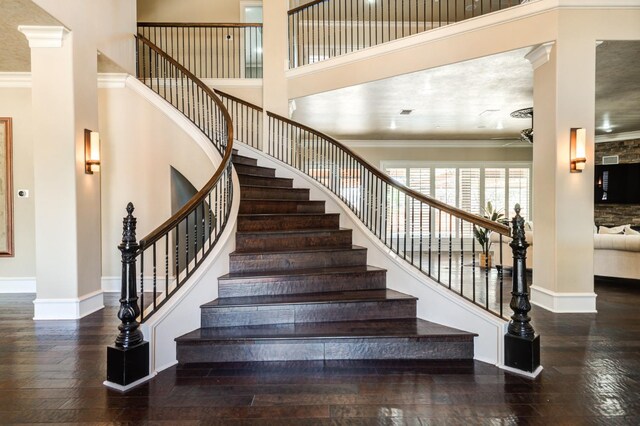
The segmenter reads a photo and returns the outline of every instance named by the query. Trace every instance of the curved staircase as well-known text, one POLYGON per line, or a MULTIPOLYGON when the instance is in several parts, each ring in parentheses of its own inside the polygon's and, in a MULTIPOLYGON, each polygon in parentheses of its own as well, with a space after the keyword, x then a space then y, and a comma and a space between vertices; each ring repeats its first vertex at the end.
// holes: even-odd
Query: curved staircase
POLYGON ((229 274, 219 278, 219 298, 201 306, 201 328, 177 338, 177 359, 180 364, 226 362, 313 360, 416 359, 473 359, 473 334, 461 331, 416 318, 416 298, 386 288, 386 270, 367 265, 367 249, 352 244, 351 230, 339 228, 339 214, 326 213, 323 201, 309 200, 309 189, 293 187, 293 179, 275 177, 275 169, 258 166, 255 159, 236 154, 232 158, 239 177, 241 189, 240 213, 237 221, 236 250, 230 256, 229 274))

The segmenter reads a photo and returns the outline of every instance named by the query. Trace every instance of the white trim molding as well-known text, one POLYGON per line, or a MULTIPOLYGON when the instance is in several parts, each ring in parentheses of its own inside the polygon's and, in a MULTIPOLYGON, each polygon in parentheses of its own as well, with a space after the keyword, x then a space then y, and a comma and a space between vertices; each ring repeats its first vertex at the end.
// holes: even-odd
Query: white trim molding
MULTIPOLYGON (((32 76, 30 72, 0 72, 0 88, 32 88, 32 76)), ((97 80, 98 88, 122 88, 126 87, 126 81, 129 75, 125 73, 98 73, 97 80)))
POLYGON ((156 372, 152 372, 152 373, 128 385, 124 386, 120 385, 116 383, 104 380, 103 385, 107 387, 123 393, 150 380, 154 378, 157 374, 156 372))
POLYGON ((36 293, 36 281, 35 277, 0 277, 0 294, 5 293, 36 293))
POLYGON ((640 131, 633 131, 629 132, 614 133, 599 135, 595 136, 595 143, 614 142, 618 141, 635 140, 640 139, 640 131))
POLYGON ((79 298, 61 299, 38 299, 34 300, 34 320, 60 320, 79 319, 92 313, 104 308, 103 298, 103 294, 102 290, 98 290, 91 293, 84 295, 79 298))
POLYGON ((32 84, 31 73, 29 72, 0 72, 0 88, 30 88, 32 84))
POLYGON ((341 140, 340 142, 351 148, 466 148, 532 148, 531 144, 514 139, 506 140, 341 140))
POLYGON ((506 371, 522 376, 532 379, 536 378, 542 371, 544 367, 540 365, 535 371, 531 372, 529 372, 522 370, 506 366, 500 366, 500 368, 506 371))
POLYGON ((554 41, 545 43, 533 48, 525 57, 531 64, 534 70, 541 66, 549 61, 550 57, 551 50, 556 42, 552 42, 554 41))
POLYGON ((126 80, 129 74, 123 73, 98 73, 98 77, 97 82, 98 84, 98 88, 124 88, 126 85, 126 80))
POLYGON ((596 306, 596 299, 597 295, 594 293, 584 293, 556 292, 537 286, 530 286, 531 298, 531 303, 542 308, 555 313, 597 313, 596 306))
POLYGON ((62 47, 64 36, 70 32, 64 26, 47 26, 25 25, 18 26, 18 30, 24 34, 28 40, 30 48, 58 48, 62 47))
POLYGON ((212 78, 204 78, 200 80, 208 86, 216 89, 225 88, 261 88, 263 84, 263 80, 256 78, 226 78, 228 79, 220 78, 216 79, 212 78))

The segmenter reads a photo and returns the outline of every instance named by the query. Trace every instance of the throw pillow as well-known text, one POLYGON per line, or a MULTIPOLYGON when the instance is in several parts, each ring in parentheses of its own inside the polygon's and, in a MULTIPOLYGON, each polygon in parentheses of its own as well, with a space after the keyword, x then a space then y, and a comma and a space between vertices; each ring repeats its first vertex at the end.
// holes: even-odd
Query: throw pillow
POLYGON ((623 234, 625 229, 625 228, 630 225, 623 225, 615 227, 608 228, 610 227, 600 226, 599 229, 599 234, 623 234))
POLYGON ((627 235, 640 235, 640 232, 635 230, 630 227, 630 225, 627 225, 624 230, 624 234, 627 235))

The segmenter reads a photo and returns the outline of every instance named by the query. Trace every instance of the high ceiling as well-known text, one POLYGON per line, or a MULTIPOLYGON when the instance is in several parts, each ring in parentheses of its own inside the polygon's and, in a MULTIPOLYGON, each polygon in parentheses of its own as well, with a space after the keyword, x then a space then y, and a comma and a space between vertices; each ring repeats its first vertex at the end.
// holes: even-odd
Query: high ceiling
MULTIPOLYGON (((529 119, 511 118, 510 112, 533 105, 533 73, 531 65, 524 57, 532 48, 525 48, 492 56, 427 70, 296 99, 294 119, 345 140, 429 140, 518 139, 520 131, 531 126, 529 119), (409 115, 402 115, 401 110, 413 110, 409 115)), ((616 133, 640 130, 640 41, 606 41, 597 48, 596 126, 598 135, 609 131, 616 133)))
MULTIPOLYGON (((525 48, 501 54, 382 80, 297 99, 293 118, 341 139, 350 140, 468 140, 478 139, 517 140, 521 130, 530 127, 530 120, 509 117, 512 111, 532 106, 532 68, 524 57, 531 48, 525 48), (411 110, 410 115, 400 115, 401 110, 411 110)), ((597 49, 596 96, 596 120, 597 134, 640 131, 640 41, 605 41, 597 49)), ((3 47, 0 51, 0 72, 28 72, 30 68, 30 52, 26 38, 17 29, 18 25, 60 25, 60 23, 30 0, 2 0, 2 12, 0 16, 0 35, 3 47)), ((120 68, 102 54, 98 58, 98 69, 102 72, 121 72, 120 68)))

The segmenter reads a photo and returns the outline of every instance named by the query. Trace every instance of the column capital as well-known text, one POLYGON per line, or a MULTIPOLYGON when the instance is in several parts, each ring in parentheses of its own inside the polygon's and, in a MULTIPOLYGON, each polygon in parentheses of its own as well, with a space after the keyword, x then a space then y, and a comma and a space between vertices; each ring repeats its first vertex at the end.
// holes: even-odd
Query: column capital
POLYGON ((544 43, 533 48, 530 52, 525 55, 525 59, 527 59, 531 64, 534 70, 549 61, 551 49, 554 47, 555 41, 544 43))
POLYGON ((70 32, 64 26, 43 26, 21 25, 17 29, 24 34, 28 40, 30 48, 58 48, 62 47, 63 39, 65 35, 70 32))

